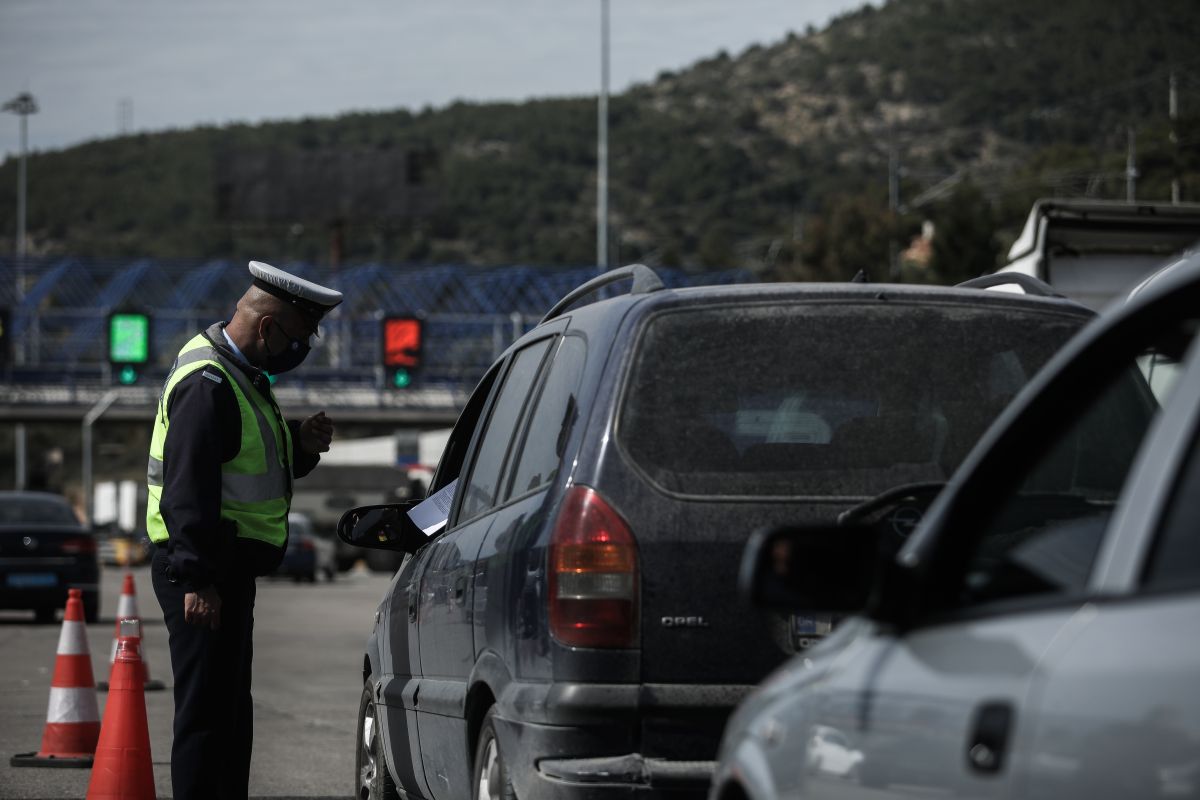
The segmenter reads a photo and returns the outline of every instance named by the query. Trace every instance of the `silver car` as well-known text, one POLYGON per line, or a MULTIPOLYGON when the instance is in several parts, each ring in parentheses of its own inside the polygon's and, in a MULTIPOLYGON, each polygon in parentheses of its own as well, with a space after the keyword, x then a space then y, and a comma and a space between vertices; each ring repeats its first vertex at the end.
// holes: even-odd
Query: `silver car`
POLYGON ((1200 797, 1200 446, 1200 265, 1198 256, 1087 326, 1033 379, 974 448, 906 539, 900 519, 912 522, 914 490, 901 486, 842 515, 837 526, 760 530, 747 545, 741 581, 750 599, 779 616, 848 615, 829 638, 787 662, 742 703, 725 730, 710 800, 849 797, 1108 798, 1200 797))

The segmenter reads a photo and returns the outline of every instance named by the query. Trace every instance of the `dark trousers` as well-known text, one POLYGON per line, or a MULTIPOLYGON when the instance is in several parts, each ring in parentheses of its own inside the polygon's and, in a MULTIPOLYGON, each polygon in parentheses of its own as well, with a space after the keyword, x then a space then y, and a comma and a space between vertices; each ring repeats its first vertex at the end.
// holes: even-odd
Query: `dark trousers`
POLYGON ((171 580, 165 546, 157 549, 152 562, 152 582, 168 629, 174 684, 174 737, 171 756, 172 785, 174 800, 246 800, 253 735, 251 684, 252 640, 255 582, 250 576, 216 585, 222 603, 219 631, 184 622, 184 588, 171 580))

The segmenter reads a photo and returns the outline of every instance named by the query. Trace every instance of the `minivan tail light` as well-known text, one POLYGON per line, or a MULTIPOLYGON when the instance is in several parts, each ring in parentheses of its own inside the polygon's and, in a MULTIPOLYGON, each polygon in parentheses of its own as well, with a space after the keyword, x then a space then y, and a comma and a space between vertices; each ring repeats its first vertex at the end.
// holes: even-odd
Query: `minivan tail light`
POLYGON ((636 541, 625 522, 599 494, 589 487, 575 486, 567 492, 556 521, 549 548, 549 616, 551 633, 560 642, 569 646, 596 648, 630 648, 637 645, 639 630, 639 573, 636 541))

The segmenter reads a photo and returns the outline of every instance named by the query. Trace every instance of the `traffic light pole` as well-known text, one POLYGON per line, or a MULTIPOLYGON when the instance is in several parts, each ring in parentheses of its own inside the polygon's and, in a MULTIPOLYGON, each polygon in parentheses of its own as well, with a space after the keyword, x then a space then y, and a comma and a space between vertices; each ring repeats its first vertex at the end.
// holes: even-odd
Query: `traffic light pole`
POLYGON ((24 423, 18 422, 15 427, 15 489, 19 491, 27 488, 27 431, 24 423))
POLYGON ((82 427, 82 487, 84 494, 84 505, 85 521, 89 529, 93 523, 93 499, 94 487, 93 464, 93 439, 92 428, 118 397, 118 391, 109 389, 97 402, 83 418, 82 427))

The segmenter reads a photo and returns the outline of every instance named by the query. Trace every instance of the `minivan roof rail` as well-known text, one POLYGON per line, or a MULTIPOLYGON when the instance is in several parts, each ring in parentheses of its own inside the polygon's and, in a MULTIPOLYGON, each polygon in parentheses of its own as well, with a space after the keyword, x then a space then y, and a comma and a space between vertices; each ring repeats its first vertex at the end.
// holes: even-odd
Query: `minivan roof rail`
POLYGON ((632 264, 608 271, 590 280, 571 291, 555 304, 540 321, 544 323, 560 315, 569 307, 582 298, 616 281, 632 278, 632 285, 628 294, 634 295, 650 293, 664 288, 663 282, 653 270, 642 264, 632 264))
POLYGON ((956 288, 971 288, 984 289, 997 286, 1010 285, 1017 285, 1028 295, 1047 297, 1065 297, 1048 284, 1037 278, 1023 273, 1011 272, 1002 272, 981 276, 956 284, 956 288))

